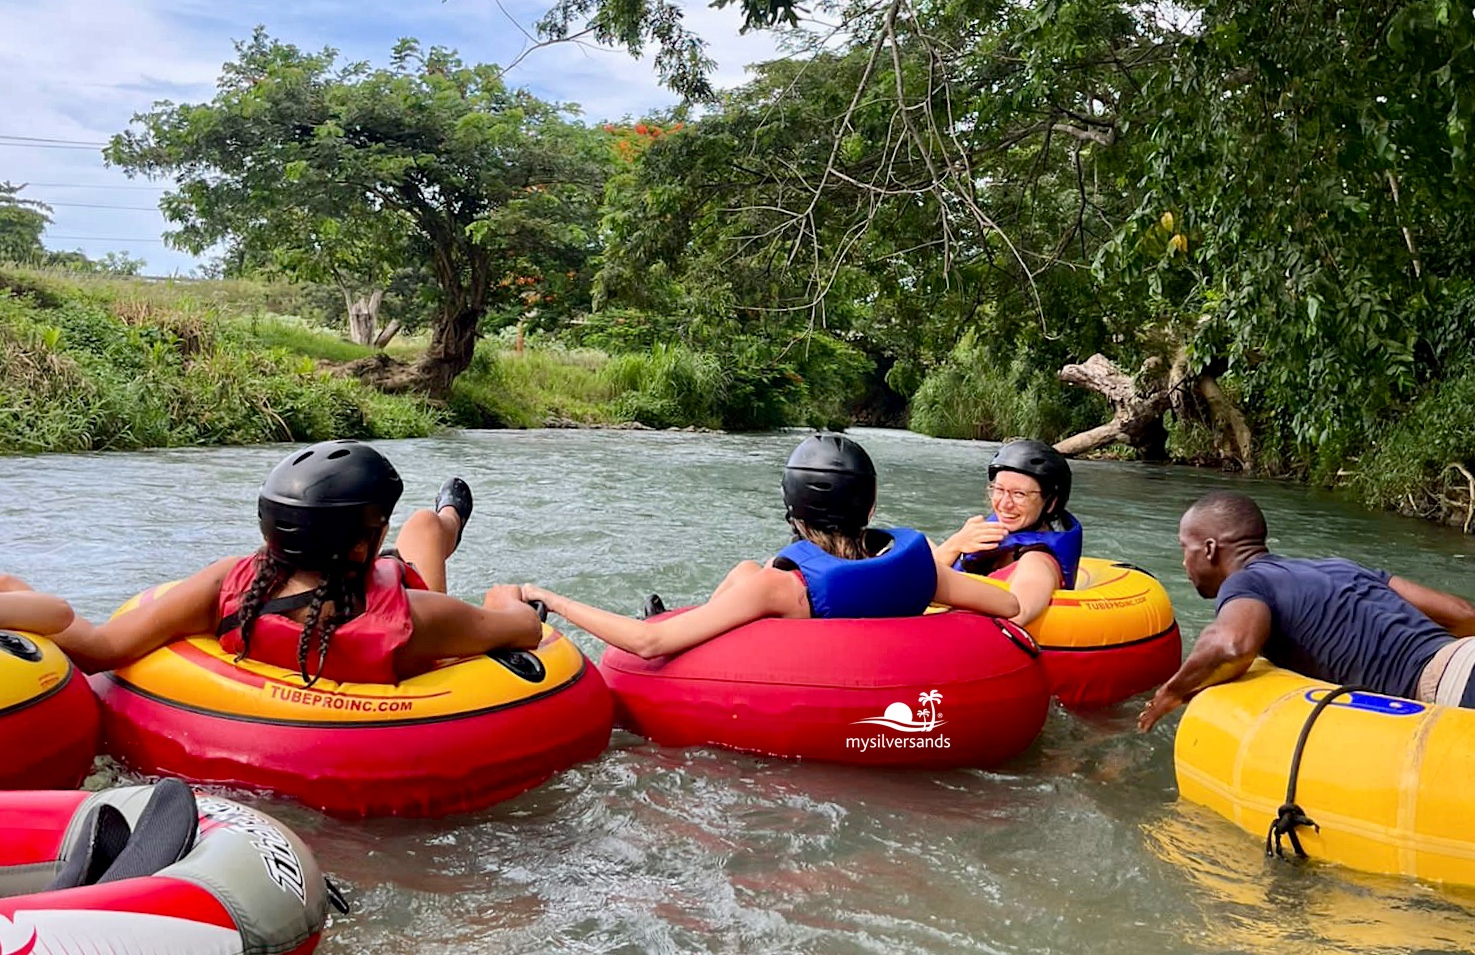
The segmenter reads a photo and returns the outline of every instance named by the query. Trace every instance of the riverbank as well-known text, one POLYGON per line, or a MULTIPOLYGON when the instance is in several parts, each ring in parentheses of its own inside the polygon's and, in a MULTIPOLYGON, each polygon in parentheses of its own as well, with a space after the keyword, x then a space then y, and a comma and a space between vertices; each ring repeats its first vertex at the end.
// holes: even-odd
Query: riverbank
MULTIPOLYGON (((445 428, 599 427, 712 430, 790 425, 843 426, 851 413, 844 400, 866 373, 858 363, 815 358, 815 372, 758 394, 751 382, 736 380, 716 357, 676 345, 656 344, 647 351, 617 354, 534 335, 520 352, 509 339, 491 337, 479 343, 471 368, 456 380, 451 401, 436 405, 414 396, 383 394, 341 370, 378 353, 300 317, 302 298, 289 286, 257 282, 120 279, 0 267, 0 454, 19 454, 319 440, 334 436, 382 439, 427 436, 445 428)), ((1372 423, 1362 447, 1323 449, 1314 459, 1269 444, 1256 472, 1342 488, 1366 506, 1475 529, 1475 378, 1475 374, 1434 387, 1397 421, 1372 423)), ((978 432, 979 421, 993 421, 1001 437, 1078 429, 1105 413, 1091 397, 1073 396, 1043 374, 1011 365, 1004 388, 987 388, 944 367, 913 397, 912 427, 941 436, 991 437, 978 432)), ((1212 460, 1212 436, 1170 424, 1169 452, 1179 464, 1212 460)), ((400 336, 386 351, 391 360, 412 361, 424 350, 424 337, 400 336)), ((1271 420, 1257 423, 1257 433, 1273 436, 1278 431, 1271 420)))
MULTIPOLYGON (((483 341, 472 368, 458 381, 453 399, 442 407, 413 396, 383 394, 352 377, 332 374, 333 368, 376 353, 289 313, 297 305, 289 287, 249 282, 156 282, 69 275, 0 267, 0 454, 62 452, 319 440, 330 437, 397 438, 425 436, 447 427, 539 427, 550 424, 593 426, 620 424, 619 391, 601 372, 608 359, 595 351, 551 349, 515 353, 483 341)), ((390 355, 412 361, 425 342, 407 337, 390 345, 390 355)))
POLYGON ((412 362, 425 350, 425 336, 401 335, 383 352, 348 342, 332 330, 303 318, 304 297, 288 285, 242 281, 154 281, 0 267, 0 453, 64 452, 318 440, 331 436, 369 438, 421 437, 445 428, 615 427, 694 430, 761 429, 791 425, 842 427, 848 422, 847 397, 865 372, 858 361, 829 362, 817 348, 814 373, 765 383, 744 379, 717 357, 679 345, 656 343, 646 350, 614 354, 544 335, 528 335, 526 347, 516 347, 510 335, 479 341, 470 368, 457 378, 447 403, 375 390, 350 370, 366 360, 412 362))

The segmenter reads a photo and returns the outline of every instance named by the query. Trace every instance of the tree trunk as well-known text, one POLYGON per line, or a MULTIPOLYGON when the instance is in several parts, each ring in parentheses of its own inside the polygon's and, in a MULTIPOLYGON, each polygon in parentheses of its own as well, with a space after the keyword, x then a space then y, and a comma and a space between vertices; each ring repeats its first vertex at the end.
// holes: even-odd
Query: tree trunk
POLYGON ((356 344, 369 345, 375 341, 374 330, 378 311, 382 301, 383 289, 376 289, 367 296, 360 294, 354 298, 345 287, 343 291, 349 315, 349 338, 356 344))
POLYGON ((449 399, 454 378, 470 366, 479 332, 479 323, 485 309, 464 307, 450 317, 439 316, 428 347, 416 368, 429 397, 439 400, 449 399))
MULTIPOLYGON (((1066 438, 1054 445, 1061 454, 1069 456, 1078 455, 1114 443, 1127 443, 1140 451, 1149 459, 1164 459, 1166 434, 1162 418, 1170 403, 1170 389, 1163 383, 1148 385, 1144 393, 1136 381, 1104 356, 1095 353, 1082 364, 1065 366, 1059 373, 1060 380, 1103 394, 1113 406, 1112 422, 1066 438)), ((1153 364, 1145 365, 1139 379, 1145 382, 1152 378, 1153 364)))
POLYGON ((401 322, 397 319, 393 320, 383 328, 373 342, 373 347, 383 350, 402 328, 401 322))
POLYGON ((1225 395, 1213 376, 1201 376, 1196 386, 1199 393, 1209 406, 1214 428, 1216 446, 1224 456, 1235 461, 1241 470, 1249 471, 1253 465, 1252 439, 1249 427, 1242 413, 1225 395))

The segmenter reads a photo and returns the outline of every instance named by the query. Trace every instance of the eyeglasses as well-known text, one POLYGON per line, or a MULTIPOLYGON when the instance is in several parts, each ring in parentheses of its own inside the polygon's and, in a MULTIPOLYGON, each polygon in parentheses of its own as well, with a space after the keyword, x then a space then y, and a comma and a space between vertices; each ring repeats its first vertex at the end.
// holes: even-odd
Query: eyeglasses
POLYGON ((1017 506, 1022 506, 1033 498, 1041 496, 1041 492, 1036 490, 1010 489, 992 483, 988 484, 988 492, 991 498, 1007 497, 1011 503, 1017 506))

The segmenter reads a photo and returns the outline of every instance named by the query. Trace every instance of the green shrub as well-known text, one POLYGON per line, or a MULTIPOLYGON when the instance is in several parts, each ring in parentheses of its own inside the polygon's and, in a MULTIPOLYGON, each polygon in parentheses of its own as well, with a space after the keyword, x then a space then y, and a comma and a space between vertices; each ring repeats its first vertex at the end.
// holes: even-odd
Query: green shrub
POLYGON ((609 404, 615 393, 602 371, 606 358, 602 353, 588 349, 526 348, 522 353, 501 349, 496 341, 483 341, 477 344, 471 365, 453 384, 450 408, 455 422, 467 427, 541 427, 551 421, 572 421, 589 424, 607 423, 617 420, 609 404))
POLYGON ((356 380, 330 377, 316 369, 311 354, 333 354, 333 338, 278 320, 279 327, 292 329, 289 347, 272 346, 253 332, 250 321, 222 312, 223 306, 184 291, 171 298, 143 282, 93 279, 69 285, 54 275, 0 271, 0 452, 80 451, 350 437, 403 437, 428 434, 443 425, 442 414, 415 397, 381 395, 356 380))
POLYGON ((1442 516, 1447 508, 1445 489, 1467 490, 1467 481, 1450 466, 1458 464, 1475 474, 1475 370, 1450 380, 1432 384, 1405 414, 1394 419, 1368 440, 1365 453, 1345 460, 1343 474, 1349 487, 1369 506, 1392 509, 1429 516, 1442 516))
POLYGON ((653 427, 670 427, 684 425, 719 427, 722 423, 721 411, 727 397, 728 375, 718 360, 710 355, 693 351, 683 346, 659 343, 646 354, 626 354, 612 357, 602 370, 604 379, 618 396, 614 402, 614 414, 622 420, 638 421, 653 427))
POLYGON ((1111 412, 1103 397, 1065 386, 1055 378, 1054 369, 1041 369, 1032 364, 1027 354, 1020 354, 1005 363, 994 360, 965 336, 946 361, 928 373, 912 400, 911 429, 937 437, 1002 440, 1023 435, 1051 443, 1107 420, 1111 412))

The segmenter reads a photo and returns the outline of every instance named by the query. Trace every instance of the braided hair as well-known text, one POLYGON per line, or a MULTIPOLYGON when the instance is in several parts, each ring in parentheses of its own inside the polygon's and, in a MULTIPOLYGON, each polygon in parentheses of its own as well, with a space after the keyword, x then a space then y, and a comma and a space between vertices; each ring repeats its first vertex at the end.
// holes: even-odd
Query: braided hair
POLYGON ((248 655, 252 631, 266 601, 286 584, 294 570, 291 564, 263 548, 254 555, 255 572, 251 584, 241 598, 237 610, 241 640, 241 649, 234 661, 239 662, 248 655))
POLYGON ((360 565, 341 565, 324 573, 308 607, 298 646, 299 671, 304 681, 304 688, 310 688, 322 677, 331 638, 338 627, 362 612, 365 601, 365 582, 364 568, 360 565), (317 671, 309 677, 308 664, 314 633, 318 638, 317 671), (323 620, 323 610, 326 603, 332 603, 332 611, 323 620))
MULTIPOLYGON (((341 564, 322 573, 322 579, 313 592, 299 640, 298 652, 299 672, 307 689, 321 678, 331 637, 339 626, 362 613, 366 602, 366 566, 358 564, 341 564), (308 665, 314 634, 318 641, 316 672, 309 676, 308 665), (324 607, 331 603, 332 609, 324 618, 324 607)), ((248 655, 251 633, 265 603, 285 585, 297 569, 289 562, 263 549, 254 556, 255 573, 250 585, 241 598, 238 609, 242 648, 235 658, 236 663, 248 655)))

